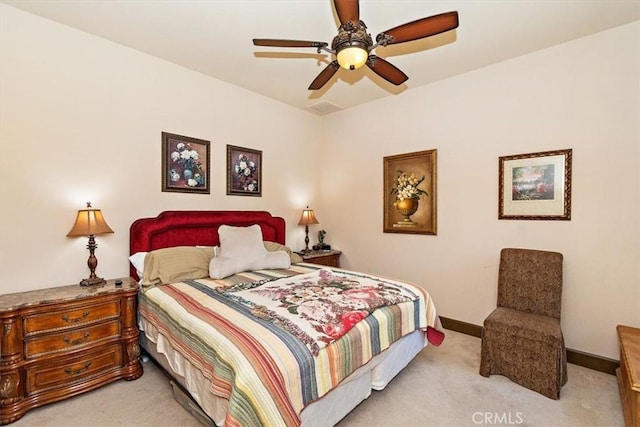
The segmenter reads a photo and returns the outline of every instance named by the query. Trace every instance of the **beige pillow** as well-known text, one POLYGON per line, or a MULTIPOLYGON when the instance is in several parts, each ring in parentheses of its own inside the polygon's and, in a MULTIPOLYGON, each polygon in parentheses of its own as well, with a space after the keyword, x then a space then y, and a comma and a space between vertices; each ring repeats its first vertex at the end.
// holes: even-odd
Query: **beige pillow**
POLYGON ((290 257, 290 263, 296 263, 303 262, 302 257, 294 252, 288 247, 279 243, 275 242, 267 241, 263 241, 264 245, 268 252, 282 251, 286 252, 290 257))
POLYGON ((185 280, 189 280, 203 278, 209 276, 209 265, 210 261, 214 256, 214 247, 202 247, 180 246, 151 251, 144 257, 144 265, 143 276, 141 284, 144 286, 173 283, 185 280))

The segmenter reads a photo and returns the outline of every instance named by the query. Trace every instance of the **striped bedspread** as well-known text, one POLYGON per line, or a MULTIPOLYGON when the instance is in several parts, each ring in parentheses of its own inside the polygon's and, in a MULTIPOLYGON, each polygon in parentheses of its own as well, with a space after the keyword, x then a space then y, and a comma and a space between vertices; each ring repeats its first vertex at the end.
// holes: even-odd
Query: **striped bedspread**
MULTIPOLYGON (((227 297, 219 290, 250 282, 274 283, 273 280, 319 271, 321 267, 308 264, 293 264, 289 270, 267 270, 241 273, 222 280, 203 279, 153 287, 139 294, 139 314, 169 340, 172 346, 202 371, 212 384, 211 392, 229 400, 229 408, 225 422, 225 426, 300 426, 299 415, 306 405, 322 397, 355 370, 389 347, 395 341, 417 329, 437 326, 438 322, 435 308, 427 292, 417 285, 383 279, 396 285, 402 285, 408 292, 416 295, 417 299, 379 308, 359 322, 340 338, 323 348, 314 357, 306 345, 284 329, 264 318, 253 316, 247 307, 227 297)), ((337 273, 363 275, 338 269, 328 269, 337 273)))

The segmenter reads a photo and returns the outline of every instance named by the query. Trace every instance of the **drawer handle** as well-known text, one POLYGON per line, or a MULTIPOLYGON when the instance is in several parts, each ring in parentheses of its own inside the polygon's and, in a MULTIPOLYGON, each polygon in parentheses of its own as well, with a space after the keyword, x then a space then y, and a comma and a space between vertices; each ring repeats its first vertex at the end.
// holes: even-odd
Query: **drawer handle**
POLYGON ((90 335, 90 333, 85 331, 82 338, 77 338, 79 339, 72 340, 67 336, 64 337, 63 340, 65 343, 73 345, 77 345, 82 343, 86 341, 90 335))
POLYGON ((86 361, 84 367, 76 370, 72 370, 71 368, 65 368, 65 373, 67 373, 69 375, 77 375, 82 373, 88 370, 92 363, 91 361, 86 361))
POLYGON ((88 316, 89 314, 89 312, 88 311, 84 311, 82 314, 82 316, 74 318, 69 318, 65 313, 62 317, 62 321, 63 320, 69 323, 76 323, 82 320, 88 316))

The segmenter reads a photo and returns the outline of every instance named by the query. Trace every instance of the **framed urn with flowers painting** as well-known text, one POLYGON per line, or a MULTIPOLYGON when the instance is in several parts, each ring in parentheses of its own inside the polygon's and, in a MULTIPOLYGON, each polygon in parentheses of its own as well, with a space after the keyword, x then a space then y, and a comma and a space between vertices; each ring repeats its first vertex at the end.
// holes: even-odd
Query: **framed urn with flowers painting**
POLYGON ((388 233, 400 233, 437 235, 437 219, 436 204, 437 188, 436 184, 437 174, 437 149, 429 150, 384 157, 384 175, 383 198, 384 219, 383 232, 388 233))
POLYGON ((262 151, 251 149, 231 145, 227 145, 227 195, 256 196, 260 197, 262 192, 262 151))
POLYGON ((162 132, 162 192, 176 192, 209 194, 210 141, 203 140, 185 136, 162 132))

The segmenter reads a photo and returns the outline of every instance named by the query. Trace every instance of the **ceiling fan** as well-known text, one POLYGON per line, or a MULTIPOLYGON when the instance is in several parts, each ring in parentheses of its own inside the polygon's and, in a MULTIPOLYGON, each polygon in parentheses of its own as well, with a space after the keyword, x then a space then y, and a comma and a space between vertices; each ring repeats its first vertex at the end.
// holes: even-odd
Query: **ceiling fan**
POLYGON ((317 49, 317 53, 323 51, 336 55, 336 59, 321 71, 309 86, 308 90, 317 90, 321 88, 330 80, 340 67, 350 70, 354 70, 366 64, 371 70, 384 79, 396 85, 400 85, 407 80, 408 76, 395 66, 383 59, 371 53, 376 47, 413 41, 458 28, 458 13, 454 11, 416 20, 390 29, 377 35, 375 45, 364 22, 359 20, 359 0, 334 0, 335 9, 341 24, 329 50, 327 42, 280 39, 253 39, 253 44, 259 46, 300 48, 301 47, 312 47, 317 49))

